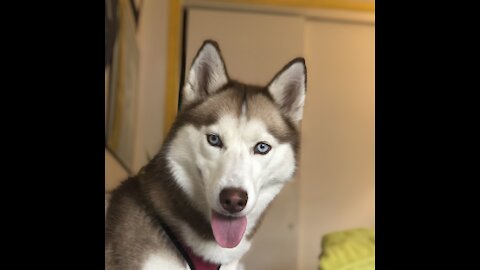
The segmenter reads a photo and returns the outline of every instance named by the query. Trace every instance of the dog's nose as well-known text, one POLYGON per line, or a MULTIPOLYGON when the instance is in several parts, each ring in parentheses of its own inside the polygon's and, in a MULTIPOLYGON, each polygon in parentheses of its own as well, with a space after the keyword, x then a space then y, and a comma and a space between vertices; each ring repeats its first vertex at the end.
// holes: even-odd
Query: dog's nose
POLYGON ((246 191, 243 190, 239 188, 226 188, 221 191, 219 198, 220 196, 220 202, 223 208, 230 213, 236 213, 242 211, 245 207, 247 203, 248 197, 246 191))

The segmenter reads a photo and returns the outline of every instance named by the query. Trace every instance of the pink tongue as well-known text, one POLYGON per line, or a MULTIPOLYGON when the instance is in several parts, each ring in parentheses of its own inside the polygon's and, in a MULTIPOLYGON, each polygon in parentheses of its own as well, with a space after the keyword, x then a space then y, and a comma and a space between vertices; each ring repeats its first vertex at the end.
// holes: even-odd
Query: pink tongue
POLYGON ((219 245, 225 248, 232 248, 237 246, 240 242, 246 229, 247 221, 246 216, 240 217, 232 217, 224 216, 212 211, 212 217, 211 224, 213 232, 215 239, 219 245))

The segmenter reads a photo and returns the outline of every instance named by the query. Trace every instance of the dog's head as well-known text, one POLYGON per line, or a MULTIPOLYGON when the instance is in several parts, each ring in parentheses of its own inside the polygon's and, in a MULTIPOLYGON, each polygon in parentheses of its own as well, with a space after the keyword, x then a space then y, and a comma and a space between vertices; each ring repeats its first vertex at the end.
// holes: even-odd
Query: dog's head
POLYGON ((266 87, 251 86, 230 80, 217 44, 212 41, 205 41, 193 62, 183 89, 182 107, 175 124, 166 154, 168 166, 178 184, 197 208, 210 222, 215 239, 220 246, 230 248, 237 246, 244 236, 245 232, 249 233, 267 206, 278 193, 286 182, 291 179, 295 171, 299 141, 298 126, 303 114, 306 86, 306 66, 303 58, 296 58, 286 65, 272 80, 266 87))

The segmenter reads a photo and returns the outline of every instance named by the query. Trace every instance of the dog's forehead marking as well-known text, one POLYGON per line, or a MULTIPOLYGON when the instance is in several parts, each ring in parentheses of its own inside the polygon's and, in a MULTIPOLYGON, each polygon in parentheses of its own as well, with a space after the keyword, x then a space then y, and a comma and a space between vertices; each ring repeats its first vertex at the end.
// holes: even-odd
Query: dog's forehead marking
POLYGON ((233 141, 248 143, 254 143, 260 141, 266 141, 272 143, 278 143, 279 141, 269 130, 264 122, 257 118, 248 118, 246 114, 242 114, 239 118, 235 115, 231 114, 228 114, 221 117, 218 122, 213 125, 209 127, 212 131, 220 133, 223 138, 230 141, 231 144, 233 141))
POLYGON ((190 110, 187 115, 187 121, 197 126, 208 126, 213 125, 219 122, 221 118, 227 115, 233 115, 239 119, 244 115, 249 120, 259 120, 264 123, 269 132, 280 142, 289 142, 296 131, 293 126, 289 125, 272 99, 268 97, 267 88, 251 87, 244 85, 235 85, 228 87, 207 99, 190 110))
POLYGON ((241 104, 242 100, 240 96, 235 91, 231 91, 227 90, 216 94, 206 100, 195 107, 188 113, 189 117, 188 117, 194 124, 207 126, 212 124, 218 121, 220 117, 224 115, 231 114, 239 115, 241 110, 241 104))

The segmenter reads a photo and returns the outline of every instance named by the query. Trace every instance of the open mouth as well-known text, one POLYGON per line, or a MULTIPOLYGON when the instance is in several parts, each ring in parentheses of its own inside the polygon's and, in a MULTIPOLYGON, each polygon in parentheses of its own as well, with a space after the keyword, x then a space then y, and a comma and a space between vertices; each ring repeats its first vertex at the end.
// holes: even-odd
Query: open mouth
POLYGON ((246 229, 247 221, 246 216, 238 217, 226 216, 218 213, 212 210, 211 225, 212 229, 216 242, 221 246, 225 248, 233 248, 237 246, 241 241, 246 229))

